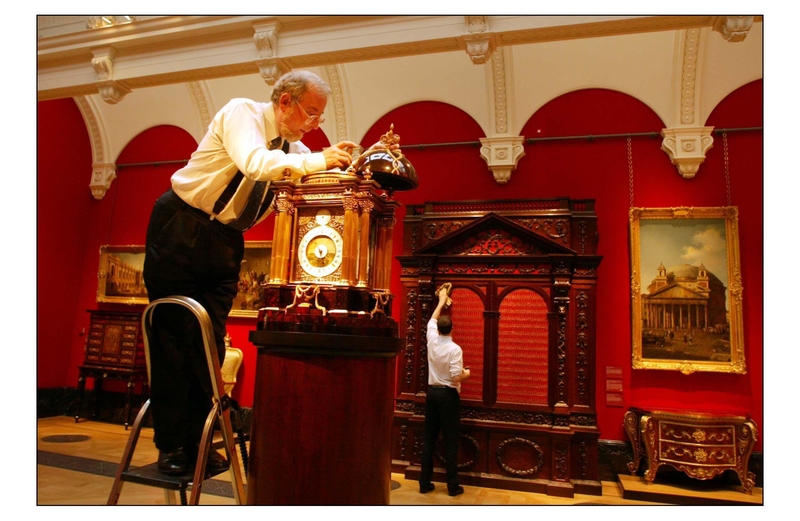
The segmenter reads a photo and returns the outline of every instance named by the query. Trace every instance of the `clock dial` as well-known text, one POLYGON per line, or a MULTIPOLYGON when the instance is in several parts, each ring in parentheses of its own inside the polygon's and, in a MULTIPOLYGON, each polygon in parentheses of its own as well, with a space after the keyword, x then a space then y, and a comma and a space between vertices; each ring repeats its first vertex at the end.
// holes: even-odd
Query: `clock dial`
POLYGON ((315 278, 321 278, 329 275, 336 271, 342 262, 342 250, 343 242, 341 236, 335 229, 323 225, 311 229, 304 235, 299 244, 298 251, 299 263, 304 272, 315 278))
POLYGON ((325 267, 332 263, 335 257, 336 251, 336 246, 333 240, 329 237, 324 235, 315 237, 310 240, 306 249, 306 254, 309 264, 315 267, 325 267))
POLYGON ((324 226, 328 225, 331 219, 331 212, 327 209, 321 209, 317 211, 315 216, 315 220, 320 226, 324 226))

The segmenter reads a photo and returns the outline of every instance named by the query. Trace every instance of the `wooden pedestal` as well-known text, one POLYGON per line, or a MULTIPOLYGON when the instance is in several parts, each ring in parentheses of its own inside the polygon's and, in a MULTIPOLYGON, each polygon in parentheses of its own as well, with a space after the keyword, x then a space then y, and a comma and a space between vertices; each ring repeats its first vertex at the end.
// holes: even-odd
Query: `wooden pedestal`
POLYGON ((402 341, 394 337, 326 333, 326 325, 320 321, 313 332, 276 331, 252 331, 249 338, 258 348, 258 354, 248 481, 247 505, 388 505, 391 479, 391 439, 394 362, 402 341))

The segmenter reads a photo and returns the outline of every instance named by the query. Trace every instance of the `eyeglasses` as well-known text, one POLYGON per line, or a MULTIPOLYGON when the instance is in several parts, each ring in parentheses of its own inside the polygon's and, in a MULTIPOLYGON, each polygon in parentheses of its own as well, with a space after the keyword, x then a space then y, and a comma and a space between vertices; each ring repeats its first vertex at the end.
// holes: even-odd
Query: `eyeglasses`
POLYGON ((306 117, 305 124, 306 125, 313 128, 317 128, 326 120, 320 115, 309 115, 297 99, 293 97, 292 99, 295 104, 299 107, 305 117, 306 117))

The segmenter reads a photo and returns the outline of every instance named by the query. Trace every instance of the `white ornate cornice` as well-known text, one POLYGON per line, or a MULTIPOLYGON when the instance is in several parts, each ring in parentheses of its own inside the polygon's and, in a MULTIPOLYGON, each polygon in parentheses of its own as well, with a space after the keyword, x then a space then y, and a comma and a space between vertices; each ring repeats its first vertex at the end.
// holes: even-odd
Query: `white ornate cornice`
POLYGON ((112 182, 116 177, 116 165, 112 163, 94 163, 92 166, 93 171, 91 180, 89 186, 94 198, 98 200, 102 199, 110 187, 112 182))
POLYGON ((754 21, 754 16, 717 16, 712 27, 714 31, 719 32, 726 41, 730 42, 740 42, 744 40, 748 34, 754 21))
POLYGON ((267 23, 252 24, 255 32, 254 40, 257 51, 260 58, 265 59, 274 58, 278 56, 278 35, 281 25, 277 20, 267 23))
POLYGON ((92 49, 93 57, 91 61, 97 80, 95 84, 103 100, 110 104, 115 104, 122 100, 131 91, 126 86, 114 80, 114 59, 117 53, 116 49, 110 46, 92 49))
POLYGON ((675 97, 673 101, 672 125, 662 130, 661 135, 663 139, 661 149, 668 154, 672 164, 676 166, 679 174, 686 179, 694 177, 705 158, 705 154, 713 145, 712 127, 699 126, 703 118, 700 112, 700 88, 701 68, 703 49, 701 38, 701 30, 697 28, 689 28, 678 35, 678 52, 679 60, 676 64, 676 76, 678 83, 673 91, 675 97))
POLYGON ((676 165, 681 176, 688 179, 694 177, 700 166, 704 162, 706 153, 713 145, 713 138, 711 134, 714 127, 679 127, 663 129, 660 134, 663 138, 661 149, 668 154, 673 165, 676 165))
POLYGON ((348 139, 346 114, 343 88, 340 79, 338 66, 334 65, 327 65, 326 69, 328 84, 331 89, 331 96, 333 100, 333 113, 335 121, 336 135, 336 141, 340 142, 348 139))
POLYGON ((524 137, 520 136, 494 136, 480 139, 482 145, 480 151, 481 157, 485 160, 495 179, 498 184, 505 184, 509 181, 511 174, 516 168, 518 160, 524 156, 524 137))
POLYGON ((257 63, 260 75, 268 85, 273 86, 281 76, 290 71, 291 69, 285 61, 275 57, 274 59, 262 60, 257 63))
POLYGON ((489 31, 488 17, 484 16, 466 16, 466 26, 468 33, 463 38, 467 53, 474 64, 480 65, 486 63, 492 56, 496 48, 496 38, 494 34, 489 31))
POLYGON ((511 53, 510 48, 499 49, 491 55, 491 85, 494 101, 490 108, 490 113, 494 120, 493 134, 481 139, 480 155, 486 162, 497 184, 506 184, 516 168, 518 161, 524 154, 524 137, 508 135, 509 123, 509 103, 506 82, 507 73, 506 68, 505 52, 511 53))
POLYGON ((480 16, 474 17, 440 16, 248 16, 176 15, 172 16, 140 16, 134 23, 97 29, 60 31, 43 28, 37 41, 37 91, 39 100, 79 96, 97 92, 94 75, 86 73, 86 66, 93 58, 92 49, 113 46, 124 58, 117 67, 117 84, 108 84, 106 95, 112 101, 126 90, 254 73, 258 67, 268 82, 282 71, 369 60, 467 49, 466 37, 473 38, 470 57, 478 62, 491 54, 492 46, 499 48, 520 44, 681 29, 689 27, 710 27, 716 16, 551 16, 480 16), (209 42, 224 41, 211 60, 206 58, 209 42), (365 26, 372 29, 367 35, 363 30, 365 26))
POLYGON ((280 76, 291 70, 290 66, 283 60, 278 57, 278 35, 282 26, 279 21, 275 20, 267 23, 261 23, 253 24, 254 33, 254 42, 259 58, 256 62, 260 74, 267 84, 271 86, 274 85, 280 76))

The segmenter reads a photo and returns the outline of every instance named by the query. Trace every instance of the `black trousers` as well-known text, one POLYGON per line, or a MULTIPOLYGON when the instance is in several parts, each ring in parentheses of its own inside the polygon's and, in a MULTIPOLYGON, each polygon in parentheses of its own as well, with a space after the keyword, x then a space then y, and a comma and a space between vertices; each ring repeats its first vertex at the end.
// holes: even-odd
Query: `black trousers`
POLYGON ((445 463, 448 491, 454 491, 459 485, 457 464, 458 448, 458 432, 460 420, 459 406, 460 400, 458 391, 453 388, 438 388, 429 386, 427 390, 424 440, 422 458, 421 472, 419 481, 421 485, 426 485, 431 482, 433 475, 433 458, 440 429, 443 435, 445 449, 445 463))
MULTIPOLYGON (((207 310, 213 326, 217 353, 221 364, 225 354, 225 323, 235 297, 244 247, 242 233, 210 219, 207 214, 186 204, 170 189, 155 202, 147 232, 143 275, 150 301, 170 296, 186 296, 195 300, 207 310)), ((191 311, 179 305, 161 304, 154 311, 150 346, 151 368, 151 408, 154 426, 154 441, 159 450, 170 452, 182 446, 192 451, 199 442, 205 421, 212 405, 213 392, 199 323, 191 311)))

